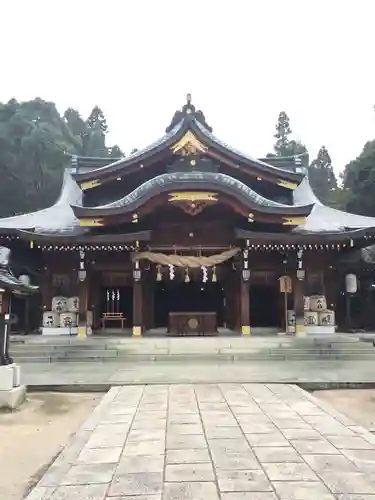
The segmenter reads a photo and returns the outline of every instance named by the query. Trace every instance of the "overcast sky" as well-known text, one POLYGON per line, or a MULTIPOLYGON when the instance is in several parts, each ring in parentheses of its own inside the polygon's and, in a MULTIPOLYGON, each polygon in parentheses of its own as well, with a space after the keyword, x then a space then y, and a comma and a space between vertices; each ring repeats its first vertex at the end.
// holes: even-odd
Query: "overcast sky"
POLYGON ((304 142, 313 156, 322 144, 327 145, 337 171, 359 154, 365 142, 375 137, 375 0, 191 0, 187 2, 175 0, 0 0, 1 29, 0 34, 0 100, 5 101, 13 97, 23 101, 38 96, 55 102, 62 113, 67 106, 77 108, 85 118, 96 103, 104 110, 110 129, 109 142, 117 143, 127 152, 136 147, 141 148, 161 136, 177 108, 184 104, 186 94, 191 93, 195 105, 202 110, 217 136, 249 154, 261 156, 272 150, 274 126, 279 112, 284 109, 289 115, 294 137, 304 142))

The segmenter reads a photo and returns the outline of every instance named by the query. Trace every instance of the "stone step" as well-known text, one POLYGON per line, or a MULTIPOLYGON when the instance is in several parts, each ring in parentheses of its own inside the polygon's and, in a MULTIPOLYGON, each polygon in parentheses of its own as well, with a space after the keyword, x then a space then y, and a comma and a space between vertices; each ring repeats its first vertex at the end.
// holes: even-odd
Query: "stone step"
POLYGON ((42 355, 13 356, 16 362, 32 363, 39 362, 58 362, 62 361, 67 362, 104 361, 121 362, 164 361, 176 362, 200 360, 202 361, 241 360, 269 360, 326 360, 330 359, 341 360, 375 360, 375 353, 329 353, 322 355, 306 351, 282 353, 276 351, 269 353, 230 353, 206 354, 208 353, 196 354, 185 353, 179 354, 138 354, 110 353, 107 351, 95 351, 97 352, 77 353, 73 354, 71 353, 57 352, 52 355, 42 355))

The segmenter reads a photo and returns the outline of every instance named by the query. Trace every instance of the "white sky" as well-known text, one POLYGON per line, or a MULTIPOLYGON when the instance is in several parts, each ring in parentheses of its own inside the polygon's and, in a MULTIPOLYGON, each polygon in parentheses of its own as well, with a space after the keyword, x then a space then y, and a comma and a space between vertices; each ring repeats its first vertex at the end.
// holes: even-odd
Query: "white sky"
POLYGON ((127 153, 134 147, 141 148, 161 136, 176 110, 184 104, 186 93, 192 94, 194 104, 203 111, 217 136, 253 156, 261 156, 272 150, 274 126, 281 110, 288 112, 295 138, 304 141, 313 156, 322 144, 327 146, 337 171, 359 154, 365 142, 375 137, 375 50, 375 0, 192 0, 186 1, 172 0, 1 0, 0 5, 0 102, 13 97, 23 101, 38 96, 55 102, 62 113, 67 106, 77 108, 85 118, 96 103, 104 110, 110 129, 109 143, 118 143, 127 153))

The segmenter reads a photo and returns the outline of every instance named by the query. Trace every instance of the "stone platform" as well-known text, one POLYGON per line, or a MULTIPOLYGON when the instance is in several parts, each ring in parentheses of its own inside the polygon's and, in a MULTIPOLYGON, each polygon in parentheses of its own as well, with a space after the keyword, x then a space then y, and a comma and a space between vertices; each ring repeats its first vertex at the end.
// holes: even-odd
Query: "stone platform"
POLYGON ((67 500, 73 498, 84 500, 347 500, 375 500, 375 436, 295 385, 275 384, 229 384, 133 386, 111 388, 71 442, 51 466, 27 500, 67 500))

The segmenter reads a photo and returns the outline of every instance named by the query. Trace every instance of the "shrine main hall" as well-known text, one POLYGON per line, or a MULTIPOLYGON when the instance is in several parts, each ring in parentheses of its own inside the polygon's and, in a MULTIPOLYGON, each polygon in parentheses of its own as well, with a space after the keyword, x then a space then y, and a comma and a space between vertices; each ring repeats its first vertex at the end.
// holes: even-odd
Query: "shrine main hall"
MULTIPOLYGON (((374 244, 375 219, 335 210, 321 203, 312 191, 302 156, 253 158, 237 150, 216 137, 202 112, 196 109, 189 96, 185 105, 175 113, 163 136, 147 147, 121 159, 71 156, 65 172, 60 197, 53 206, 36 212, 0 219, 0 244, 10 248, 15 260, 24 263, 39 289, 35 302, 33 327, 45 335, 77 334, 81 336, 112 333, 137 336, 154 334, 167 335, 207 335, 267 333, 285 331, 298 334, 333 332, 345 315, 341 302, 345 287, 337 263, 363 248, 374 244)), ((353 273, 346 285, 357 287, 353 273)))

